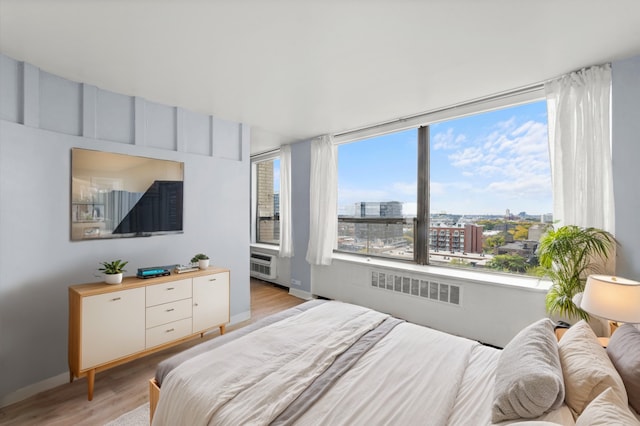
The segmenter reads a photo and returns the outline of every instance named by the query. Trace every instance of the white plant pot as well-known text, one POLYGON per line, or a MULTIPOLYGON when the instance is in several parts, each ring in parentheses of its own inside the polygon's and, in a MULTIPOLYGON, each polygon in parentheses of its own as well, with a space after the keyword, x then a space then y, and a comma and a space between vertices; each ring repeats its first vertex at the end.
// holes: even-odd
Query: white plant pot
POLYGON ((208 268, 210 260, 208 259, 202 259, 198 260, 198 266, 200 269, 204 269, 208 268))
POLYGON ((118 273, 120 274, 105 274, 105 282, 108 284, 120 284, 122 281, 123 277, 123 273, 118 273))

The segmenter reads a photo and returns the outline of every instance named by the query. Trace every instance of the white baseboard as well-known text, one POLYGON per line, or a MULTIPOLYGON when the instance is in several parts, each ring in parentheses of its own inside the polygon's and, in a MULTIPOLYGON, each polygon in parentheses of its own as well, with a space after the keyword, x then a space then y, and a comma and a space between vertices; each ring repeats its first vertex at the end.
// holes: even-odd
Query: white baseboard
POLYGON ((312 298, 312 294, 308 292, 300 290, 293 288, 289 288, 289 294, 304 300, 311 300, 312 298))
POLYGON ((24 387, 0 398, 0 408, 2 408, 30 397, 38 393, 51 389, 69 382, 69 372, 65 372, 58 375, 24 387))

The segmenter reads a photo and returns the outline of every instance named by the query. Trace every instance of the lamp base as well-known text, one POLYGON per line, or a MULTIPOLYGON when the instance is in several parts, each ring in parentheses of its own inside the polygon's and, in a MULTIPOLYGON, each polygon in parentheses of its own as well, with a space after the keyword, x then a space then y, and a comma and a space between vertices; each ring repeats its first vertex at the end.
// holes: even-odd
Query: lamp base
POLYGON ((616 321, 613 321, 609 320, 610 334, 611 336, 617 328, 622 324, 616 321))

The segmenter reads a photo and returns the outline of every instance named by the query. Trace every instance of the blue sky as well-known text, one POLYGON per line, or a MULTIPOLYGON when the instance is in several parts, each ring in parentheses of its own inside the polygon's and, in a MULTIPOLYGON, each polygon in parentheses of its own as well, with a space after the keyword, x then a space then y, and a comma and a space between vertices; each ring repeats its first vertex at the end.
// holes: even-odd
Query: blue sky
MULTIPOLYGON (((506 209, 516 214, 522 211, 536 215, 552 212, 551 181, 548 153, 546 106, 544 101, 533 103, 461 118, 430 125, 430 169, 431 213, 478 214, 504 214, 506 209)), ((417 129, 405 131, 338 146, 339 174, 338 204, 340 214, 349 214, 357 201, 400 201, 404 203, 404 214, 415 214, 416 205, 417 129)))

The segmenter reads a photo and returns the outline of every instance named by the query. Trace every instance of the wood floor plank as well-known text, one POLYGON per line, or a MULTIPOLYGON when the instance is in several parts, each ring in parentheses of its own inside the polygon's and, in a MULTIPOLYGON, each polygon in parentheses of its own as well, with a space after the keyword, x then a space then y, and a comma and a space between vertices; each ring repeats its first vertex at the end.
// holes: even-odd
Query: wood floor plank
MULTIPOLYGON (((154 374, 156 365, 161 361, 183 350, 219 335, 219 330, 205 335, 203 339, 196 339, 100 373, 96 375, 94 397, 93 401, 87 401, 87 386, 86 379, 77 379, 72 383, 62 385, 0 409, 0 425, 50 425, 54 426, 81 425, 93 426, 102 425, 139 406, 148 401, 148 381, 154 374)), ((227 327, 227 332, 240 328, 269 315, 297 305, 305 301, 288 294, 288 290, 259 280, 251 279, 251 319, 235 325, 227 327)))

